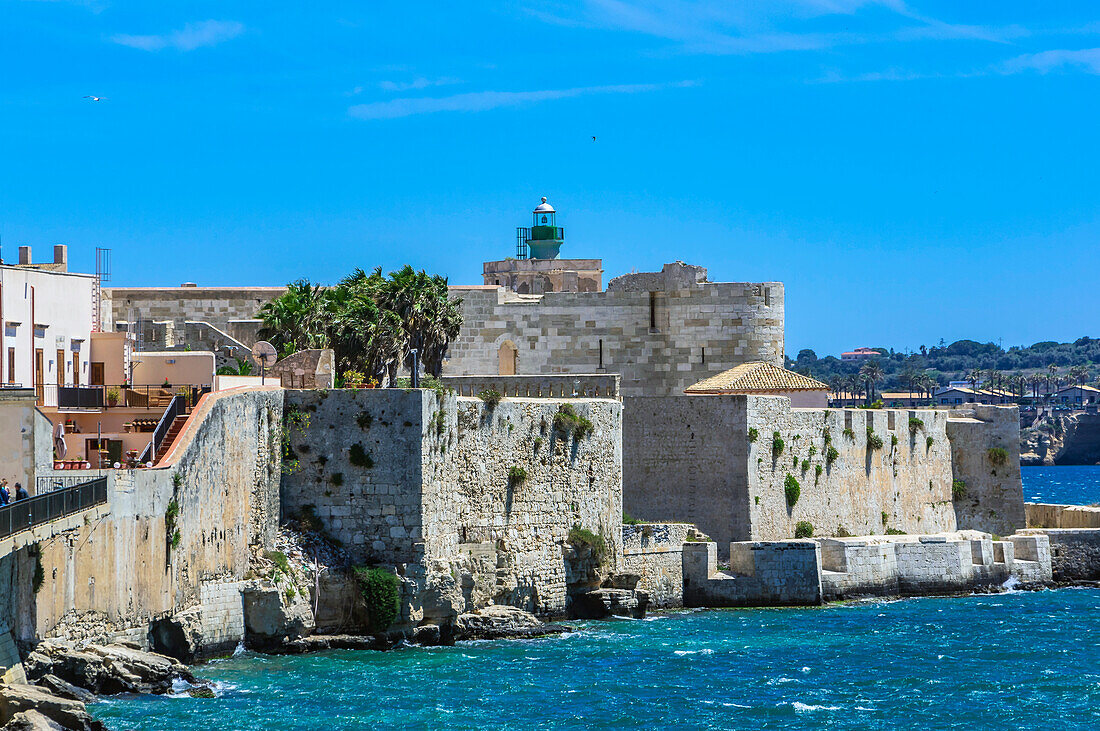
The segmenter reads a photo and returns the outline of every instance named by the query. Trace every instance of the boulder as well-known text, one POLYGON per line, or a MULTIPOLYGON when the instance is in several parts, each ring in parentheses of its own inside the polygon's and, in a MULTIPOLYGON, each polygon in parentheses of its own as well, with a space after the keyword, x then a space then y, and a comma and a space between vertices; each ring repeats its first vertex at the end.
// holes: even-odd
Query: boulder
POLYGON ((91 692, 76 686, 52 674, 48 673, 38 680, 37 684, 52 693, 60 697, 80 701, 86 703, 90 703, 96 700, 95 696, 91 692))
POLYGON ((58 697, 41 688, 27 685, 2 685, 0 689, 0 723, 7 725, 19 714, 23 717, 17 720, 27 729, 26 723, 39 723, 38 728, 52 728, 48 726, 42 727, 40 720, 35 718, 32 714, 45 716, 59 728, 75 731, 106 731, 106 727, 87 713, 84 703, 77 701, 58 697))
MULTIPOLYGON (((193 662, 203 644, 200 611, 195 608, 156 621, 151 625, 149 635, 153 651, 186 663, 193 662)), ((138 649, 131 644, 116 643, 120 646, 138 649)))
POLYGON ((602 588, 575 595, 571 598, 570 615, 580 619, 600 619, 612 616, 644 617, 649 595, 640 591, 624 589, 602 588))
POLYGON ((454 640, 523 638, 539 637, 571 631, 570 627, 561 625, 544 623, 532 614, 514 607, 502 605, 491 605, 475 612, 461 614, 456 618, 454 626, 454 640))
POLYGON ((58 642, 43 641, 29 654, 24 663, 28 678, 34 682, 39 682, 47 675, 53 675, 70 684, 100 695, 130 692, 163 694, 170 691, 175 680, 179 678, 193 683, 194 679, 187 667, 173 658, 120 645, 87 645, 82 651, 58 642))
POLYGON ((0 727, 0 731, 65 731, 64 727, 44 715, 33 710, 16 713, 8 723, 0 727))
POLYGON ((285 592, 276 585, 255 583, 242 592, 247 645, 259 649, 270 649, 282 644, 303 638, 311 634, 315 627, 314 616, 308 600, 299 593, 288 599, 285 592))

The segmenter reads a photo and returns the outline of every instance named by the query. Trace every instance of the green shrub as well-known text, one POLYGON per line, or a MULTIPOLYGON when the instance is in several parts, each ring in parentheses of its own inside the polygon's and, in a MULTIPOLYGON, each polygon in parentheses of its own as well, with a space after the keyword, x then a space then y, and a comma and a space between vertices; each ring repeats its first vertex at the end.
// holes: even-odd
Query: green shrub
POLYGON ((181 539, 182 540, 180 531, 177 529, 171 534, 170 544, 172 549, 177 549, 181 543, 181 539))
POLYGON ((570 530, 568 534, 568 542, 576 549, 588 549, 597 560, 602 563, 606 555, 606 544, 603 536, 581 527, 579 524, 575 524, 570 530))
POLYGON ((908 420, 910 432, 915 434, 918 430, 923 430, 925 425, 922 419, 916 417, 912 417, 908 420))
POLYGON ((815 483, 823 472, 824 469, 822 465, 818 464, 815 467, 815 483))
POLYGON ((934 443, 934 438, 931 436, 927 436, 926 439, 926 448, 930 450, 934 443))
POLYGON ((567 435, 571 435, 576 439, 580 439, 593 432, 594 427, 591 421, 585 417, 578 415, 571 404, 563 404, 555 415, 553 421, 553 428, 567 435))
POLYGON ((344 479, 342 473, 334 473, 330 476, 329 480, 332 485, 337 487, 342 486, 344 479))
POLYGON ((874 432, 873 427, 867 427, 867 443, 868 449, 873 450, 881 449, 884 444, 882 438, 874 432))
POLYGON ((838 525, 835 535, 842 538, 847 537, 851 537, 852 534, 843 526, 838 525))
POLYGON ((349 449, 349 462, 353 465, 366 468, 372 468, 374 463, 370 453, 366 452, 360 443, 355 443, 349 449))
POLYGON ((965 498, 967 494, 967 486, 965 482, 966 481, 955 479, 952 484, 952 495, 953 499, 957 500, 965 498))
POLYGON ((533 446, 534 450, 538 450, 542 447, 543 441, 544 441, 542 437, 536 437, 533 441, 533 446))
POLYGON ((175 472, 172 476, 172 483, 175 488, 179 488, 183 482, 183 477, 181 473, 175 472))
POLYGON ((644 521, 635 518, 631 516, 625 511, 623 511, 623 517, 622 521, 624 525, 638 525, 643 523, 644 521))
POLYGON ((784 490, 788 507, 793 507, 797 502, 800 496, 800 484, 794 476, 789 473, 785 476, 784 485, 784 490))
POLYGON ((434 412, 430 422, 437 436, 441 436, 444 432, 445 428, 445 413, 442 410, 434 412))
POLYGON ((293 603, 292 602, 297 593, 295 587, 292 585, 286 588, 285 592, 284 592, 287 604, 293 603))
POLYGON ((812 523, 805 521, 800 521, 796 524, 796 528, 794 537, 797 539, 811 538, 814 530, 812 523))
POLYGON ((773 431, 772 452, 773 458, 778 458, 783 452, 785 445, 783 440, 779 431, 773 431))
POLYGON ((885 532, 887 536, 888 535, 906 535, 905 531, 893 528, 887 528, 885 532))
POLYGON ((843 435, 850 440, 854 440, 854 431, 850 428, 845 428, 843 431, 843 435))
POLYGON ((1007 450, 1002 447, 994 447, 987 450, 987 455, 991 463, 998 466, 1003 465, 1008 460, 1009 454, 1007 450))
POLYGON ((756 441, 759 435, 758 430, 754 427, 750 427, 747 434, 748 436, 748 440, 751 444, 756 441))
POLYGON ((527 473, 524 467, 520 466, 511 466, 508 470, 508 477, 510 485, 517 485, 527 480, 527 473))
POLYGON ((373 417, 367 411, 360 411, 356 417, 356 422, 360 429, 366 430, 372 425, 373 417))
POLYGON ((808 471, 810 466, 810 461, 807 459, 803 459, 801 463, 801 471, 804 473, 808 471))
POLYGON ((816 455, 818 451, 816 447, 816 446, 811 445, 809 449, 809 457, 811 458, 816 455))
POLYGON ((822 433, 824 441, 826 445, 830 444, 832 440, 830 427, 825 426, 822 433))
POLYGON ((487 389, 478 393, 478 398, 484 402, 488 408, 492 409, 496 407, 503 398, 500 393, 492 389, 487 389))
POLYGON ((396 575, 382 568, 355 567, 353 573, 370 616, 370 629, 375 632, 382 632, 389 628, 397 617, 400 609, 400 581, 396 575))
POLYGON ((270 560, 277 566, 279 570, 288 575, 291 573, 289 563, 287 557, 284 553, 277 551, 267 551, 265 555, 270 560))
POLYGON ((838 450, 834 446, 830 445, 826 452, 826 464, 830 465, 838 459, 839 455, 838 450))
POLYGON ((792 468, 797 468, 799 464, 799 459, 797 455, 793 454, 792 455, 792 468))
POLYGON ((365 375, 359 371, 350 369, 343 372, 343 384, 345 388, 354 389, 358 389, 362 387, 367 380, 365 375))
POLYGON ((888 515, 886 511, 881 511, 881 520, 884 527, 887 524, 888 520, 888 515))

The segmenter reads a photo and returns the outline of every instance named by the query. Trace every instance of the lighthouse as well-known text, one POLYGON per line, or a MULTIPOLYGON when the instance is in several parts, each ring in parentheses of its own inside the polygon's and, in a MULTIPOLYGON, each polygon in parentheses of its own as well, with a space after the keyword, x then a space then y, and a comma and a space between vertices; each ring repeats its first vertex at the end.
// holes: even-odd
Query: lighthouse
POLYGON ((539 205, 535 207, 532 213, 532 224, 530 228, 517 227, 517 257, 525 259, 557 259, 564 239, 564 229, 556 225, 556 211, 544 195, 539 205))

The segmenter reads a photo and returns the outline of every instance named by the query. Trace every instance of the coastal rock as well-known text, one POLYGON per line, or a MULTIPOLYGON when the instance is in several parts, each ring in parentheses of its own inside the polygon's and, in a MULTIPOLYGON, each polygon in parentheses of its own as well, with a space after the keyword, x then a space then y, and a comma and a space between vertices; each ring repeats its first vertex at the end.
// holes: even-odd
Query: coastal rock
POLYGON ((119 645, 88 645, 81 650, 59 643, 47 641, 39 644, 26 658, 24 665, 29 680, 38 682, 48 675, 53 675, 68 683, 99 695, 131 692, 164 694, 170 691, 175 680, 182 679, 191 682, 195 680, 186 666, 172 658, 119 645))
POLYGON ((0 720, 6 730, 11 721, 17 721, 24 728, 58 728, 75 731, 106 731, 106 727, 87 713, 84 702, 56 697, 40 687, 24 685, 2 685, 0 689, 0 720), (41 714, 54 722, 55 726, 43 726, 40 720, 34 717, 41 714), (37 723, 37 726, 28 726, 29 723, 37 723), (23 717, 16 719, 17 714, 23 717))
POLYGON ((247 643, 256 648, 268 648, 305 637, 313 632, 315 625, 314 616, 308 601, 299 593, 290 598, 278 586, 269 584, 256 584, 245 589, 243 593, 243 602, 247 643))
POLYGON ((64 727, 46 716, 34 710, 27 710, 15 714, 9 722, 0 728, 0 731, 65 731, 64 727))
POLYGON ((76 686, 52 674, 47 674, 38 680, 37 684, 52 693, 60 697, 87 703, 93 702, 97 699, 91 692, 76 686))
MULTIPOLYGON (((188 663, 193 661, 202 644, 201 618, 198 609, 192 609, 157 621, 152 624, 150 631, 151 644, 154 651, 163 655, 188 663)), ((121 646, 133 648, 131 644, 116 643, 121 646)))
POLYGON ((501 605, 492 605, 475 612, 461 614, 455 619, 454 632, 454 640, 525 638, 537 637, 571 631, 570 627, 561 625, 544 623, 532 614, 514 607, 501 605))
POLYGON ((570 611, 572 616, 582 619, 600 619, 612 616, 644 617, 648 601, 648 595, 644 592, 625 589, 601 588, 573 596, 570 611))

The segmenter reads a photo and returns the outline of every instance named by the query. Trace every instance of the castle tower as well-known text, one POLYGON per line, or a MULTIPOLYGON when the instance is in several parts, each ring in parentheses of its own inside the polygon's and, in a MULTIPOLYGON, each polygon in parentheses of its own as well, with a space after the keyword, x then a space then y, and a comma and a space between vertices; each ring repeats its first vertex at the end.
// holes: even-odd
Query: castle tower
POLYGON ((484 263, 484 284, 507 287, 520 294, 541 294, 549 292, 602 292, 602 259, 558 259, 564 239, 564 228, 557 225, 555 208, 542 196, 541 203, 532 210, 532 226, 516 228, 516 257, 484 263))

